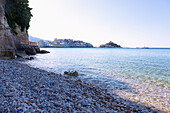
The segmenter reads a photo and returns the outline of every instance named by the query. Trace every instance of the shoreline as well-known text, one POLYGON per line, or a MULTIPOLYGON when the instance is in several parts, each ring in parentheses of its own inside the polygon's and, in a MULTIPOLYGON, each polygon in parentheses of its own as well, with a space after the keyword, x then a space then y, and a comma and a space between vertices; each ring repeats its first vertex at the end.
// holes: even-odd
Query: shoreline
POLYGON ((87 48, 91 49, 95 48, 100 49, 170 49, 170 47, 150 47, 146 48, 140 47, 127 47, 115 48, 117 47, 113 48, 109 48, 105 47, 107 48, 95 47, 54 47, 56 46, 52 47, 50 46, 47 46, 43 47, 39 47, 42 48, 71 48, 76 49, 74 48, 84 49, 82 48, 89 49, 87 48))
POLYGON ((123 112, 121 111, 128 112, 161 112, 161 111, 150 108, 128 100, 122 98, 115 94, 110 93, 106 90, 85 82, 75 77, 57 74, 36 68, 31 67, 25 64, 20 63, 15 60, 0 60, 0 71, 1 75, 0 80, 1 85, 0 86, 1 93, 0 102, 0 112, 20 111, 21 112, 53 112, 57 111, 62 112, 83 112, 81 111, 88 112, 123 112))
MULTIPOLYGON (((169 105, 170 99, 170 86, 168 85, 163 84, 159 84, 155 82, 153 83, 148 81, 144 81, 140 79, 136 79, 124 77, 117 76, 107 78, 109 79, 112 78, 111 82, 103 82, 99 81, 92 79, 90 83, 95 84, 95 86, 98 86, 102 88, 107 88, 109 91, 110 92, 117 95, 122 98, 126 100, 131 100, 129 101, 135 102, 139 104, 144 105, 151 108, 154 108, 161 111, 168 112, 170 111, 170 107, 169 109, 170 103, 169 105), (102 83, 97 83, 100 82, 102 83), (93 83, 94 82, 96 83, 93 83)), ((88 78, 87 80, 89 80, 88 78)))

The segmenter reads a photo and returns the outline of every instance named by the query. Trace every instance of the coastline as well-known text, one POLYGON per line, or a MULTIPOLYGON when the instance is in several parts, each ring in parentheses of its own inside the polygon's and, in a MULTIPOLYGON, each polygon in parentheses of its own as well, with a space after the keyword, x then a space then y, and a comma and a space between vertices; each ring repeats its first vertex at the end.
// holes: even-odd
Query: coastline
POLYGON ((0 112, 18 112, 16 111, 25 112, 53 112, 57 111, 62 112, 116 112, 160 112, 162 111, 155 110, 136 103, 122 98, 114 94, 109 93, 106 89, 102 89, 98 87, 88 83, 84 82, 79 79, 75 77, 57 74, 49 72, 36 68, 31 67, 25 64, 20 63, 15 60, 0 60, 0 71, 1 75, 0 79, 1 83, 0 88, 1 92, 0 105, 0 112))

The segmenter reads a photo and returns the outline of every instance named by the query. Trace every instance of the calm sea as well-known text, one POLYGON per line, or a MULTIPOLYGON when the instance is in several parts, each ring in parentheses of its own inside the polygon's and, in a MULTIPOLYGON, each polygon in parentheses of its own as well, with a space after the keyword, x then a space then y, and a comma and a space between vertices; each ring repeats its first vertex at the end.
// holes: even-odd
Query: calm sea
POLYGON ((49 71, 63 74, 65 70, 66 71, 78 71, 80 75, 81 78, 87 81, 95 83, 105 87, 110 88, 113 86, 109 85, 113 82, 115 82, 115 78, 133 79, 152 82, 156 83, 160 83, 170 85, 170 49, 125 49, 93 48, 43 48, 43 49, 50 51, 50 54, 40 54, 35 56, 35 60, 25 62, 32 66, 40 68, 49 71))

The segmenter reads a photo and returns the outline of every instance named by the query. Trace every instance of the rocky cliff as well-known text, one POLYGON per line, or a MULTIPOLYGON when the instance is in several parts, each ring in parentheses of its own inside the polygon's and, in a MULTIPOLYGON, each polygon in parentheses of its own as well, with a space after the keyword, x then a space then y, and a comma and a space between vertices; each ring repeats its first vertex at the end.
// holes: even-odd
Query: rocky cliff
POLYGON ((28 45, 29 43, 27 30, 25 29, 22 31, 20 26, 16 26, 18 25, 16 23, 15 33, 12 32, 11 27, 10 28, 6 17, 5 16, 5 6, 6 0, 0 0, 0 58, 10 59, 11 58, 15 58, 17 50, 18 50, 19 47, 20 49, 21 44, 28 45))
POLYGON ((0 57, 3 58, 14 58, 16 54, 16 49, 14 36, 11 32, 10 28, 5 17, 5 0, 0 0, 0 57))

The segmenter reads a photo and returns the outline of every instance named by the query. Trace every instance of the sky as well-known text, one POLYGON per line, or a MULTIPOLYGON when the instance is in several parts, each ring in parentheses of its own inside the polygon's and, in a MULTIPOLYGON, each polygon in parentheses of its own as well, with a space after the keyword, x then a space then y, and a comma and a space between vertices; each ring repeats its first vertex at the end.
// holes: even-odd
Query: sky
POLYGON ((92 43, 95 47, 108 42, 112 41, 124 47, 170 47, 170 0, 29 0, 31 9, 33 8, 32 12, 33 16, 30 23, 29 35, 40 38, 48 40, 53 40, 54 38, 63 39, 67 39, 82 40, 86 42, 92 43))

